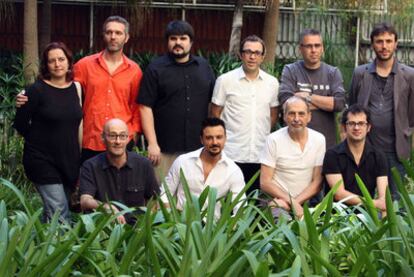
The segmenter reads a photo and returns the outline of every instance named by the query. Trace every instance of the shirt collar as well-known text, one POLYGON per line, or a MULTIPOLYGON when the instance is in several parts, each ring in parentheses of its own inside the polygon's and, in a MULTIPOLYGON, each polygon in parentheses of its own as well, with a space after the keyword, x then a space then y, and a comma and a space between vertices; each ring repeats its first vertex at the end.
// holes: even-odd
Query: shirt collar
MULTIPOLYGON (((105 151, 102 155, 101 161, 102 163, 102 169, 105 170, 115 166, 110 164, 106 154, 106 152, 105 151)), ((132 169, 132 159, 131 154, 130 156, 127 150, 126 155, 127 153, 127 159, 126 163, 120 168, 124 168, 127 167, 132 169)))
MULTIPOLYGON (((106 62, 105 61, 103 57, 105 50, 104 50, 99 53, 99 54, 96 58, 97 62, 102 66, 105 68, 107 68, 106 62)), ((121 66, 123 67, 127 67, 131 66, 132 61, 127 58, 123 53, 122 55, 122 59, 123 61, 121 66)), ((115 71, 118 71, 118 67, 117 70, 115 71)))
MULTIPOLYGON (((334 151, 339 154, 345 154, 349 157, 353 159, 354 159, 352 154, 349 148, 347 140, 346 139, 341 143, 339 144, 339 148, 338 146, 334 151)), ((374 148, 370 144, 368 139, 366 139, 362 156, 363 157, 371 153, 372 152, 374 152, 374 148)))
MULTIPOLYGON (((244 79, 249 80, 246 77, 246 75, 243 69, 243 66, 240 66, 237 70, 238 78, 239 80, 244 79)), ((256 80, 259 79, 263 80, 264 78, 264 74, 263 69, 262 71, 259 67, 259 73, 256 79, 256 80)))
MULTIPOLYGON (((204 148, 205 147, 202 147, 190 153, 190 158, 194 160, 200 165, 201 165, 201 161, 200 157, 201 153, 204 148)), ((224 152, 223 150, 221 153, 221 157, 217 164, 224 162, 224 163, 228 164, 228 158, 224 152)))
MULTIPOLYGON (((373 73, 377 74, 376 65, 377 59, 375 59, 373 63, 372 61, 371 65, 370 63, 368 69, 369 73, 373 73)), ((394 57, 394 60, 391 71, 392 74, 396 74, 397 72, 398 66, 398 62, 396 57, 394 57)))
POLYGON ((166 54, 167 58, 167 65, 187 65, 193 63, 197 63, 198 65, 198 62, 194 57, 191 53, 190 56, 189 61, 188 61, 185 63, 178 63, 176 62, 174 57, 169 53, 166 54))

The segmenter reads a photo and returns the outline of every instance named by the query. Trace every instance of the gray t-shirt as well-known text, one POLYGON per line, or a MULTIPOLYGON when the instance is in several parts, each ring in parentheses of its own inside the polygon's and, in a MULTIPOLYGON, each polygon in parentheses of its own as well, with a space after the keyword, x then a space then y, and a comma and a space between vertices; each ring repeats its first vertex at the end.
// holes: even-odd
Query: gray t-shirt
POLYGON ((345 105, 345 93, 342 76, 338 68, 334 67, 322 62, 320 67, 318 69, 312 70, 305 68, 303 60, 284 66, 282 74, 279 95, 279 102, 282 104, 296 92, 303 91, 323 96, 330 96, 334 97, 334 111, 325 111, 320 109, 312 110, 312 120, 307 126, 322 133, 326 139, 326 146, 329 147, 336 144, 335 113, 342 111, 345 105))

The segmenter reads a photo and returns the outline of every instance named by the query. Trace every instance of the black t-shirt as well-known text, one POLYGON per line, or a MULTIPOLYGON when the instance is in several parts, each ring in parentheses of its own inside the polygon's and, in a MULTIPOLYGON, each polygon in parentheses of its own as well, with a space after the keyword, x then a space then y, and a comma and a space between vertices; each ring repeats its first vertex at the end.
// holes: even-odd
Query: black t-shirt
POLYGON ((208 115, 208 106, 211 100, 212 92, 214 88, 215 80, 214 74, 211 68, 205 59, 191 55, 190 61, 182 64, 176 63, 174 59, 169 55, 164 55, 154 60, 145 71, 137 102, 144 105, 152 108, 154 117, 154 125, 158 143, 162 152, 167 153, 187 152, 192 151, 201 147, 199 136, 202 122, 208 115))
POLYGON ((66 186, 75 186, 79 173, 80 151, 78 136, 78 130, 80 122, 82 118, 82 111, 75 84, 73 84, 66 88, 57 88, 52 86, 41 80, 38 80, 25 91, 29 101, 20 108, 17 109, 14 126, 19 133, 24 136, 25 140, 23 162, 27 177, 33 182, 39 185, 61 183, 66 186))
POLYGON ((341 174, 344 182, 345 189, 355 194, 362 195, 356 180, 355 174, 358 174, 366 186, 372 197, 374 197, 376 186, 376 178, 382 176, 387 176, 388 168, 387 160, 384 154, 380 151, 374 148, 366 141, 363 153, 359 165, 356 164, 353 156, 350 151, 346 140, 341 143, 327 150, 324 160, 322 175, 331 174, 341 174))
POLYGON ((152 165, 148 159, 139 155, 134 152, 127 152, 127 161, 125 165, 119 169, 109 164, 105 153, 102 153, 84 162, 81 168, 80 179, 80 195, 87 194, 102 202, 117 201, 129 207, 134 207, 145 206, 147 200, 159 193, 160 189, 152 165))

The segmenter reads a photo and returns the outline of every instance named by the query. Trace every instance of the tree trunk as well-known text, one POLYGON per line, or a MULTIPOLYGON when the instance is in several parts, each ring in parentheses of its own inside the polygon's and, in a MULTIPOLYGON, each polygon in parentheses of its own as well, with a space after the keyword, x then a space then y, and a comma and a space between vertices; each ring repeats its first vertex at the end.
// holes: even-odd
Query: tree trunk
POLYGON ((270 0, 266 9, 264 25, 263 30, 263 39, 267 48, 267 53, 263 62, 269 66, 274 66, 276 56, 277 36, 278 32, 279 10, 279 0, 270 0))
POLYGON ((24 76, 27 84, 34 82, 36 76, 38 71, 38 44, 37 21, 37 0, 24 0, 24 25, 23 52, 23 56, 24 76))
POLYGON ((51 41, 51 11, 51 0, 43 0, 42 9, 42 16, 40 20, 39 33, 39 47, 40 53, 45 49, 46 45, 50 43, 51 41))
POLYGON ((239 49, 241 37, 241 33, 243 22, 243 0, 236 0, 234 12, 233 17, 232 29, 229 44, 229 55, 235 56, 239 53, 239 49))

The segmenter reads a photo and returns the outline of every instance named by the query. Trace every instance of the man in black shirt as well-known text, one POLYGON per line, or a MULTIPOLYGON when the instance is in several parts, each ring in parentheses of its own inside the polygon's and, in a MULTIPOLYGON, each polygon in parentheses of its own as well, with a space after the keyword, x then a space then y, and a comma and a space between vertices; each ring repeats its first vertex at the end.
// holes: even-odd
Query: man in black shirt
MULTIPOLYGON (((144 206, 149 199, 159 193, 159 186, 156 180, 153 168, 149 160, 133 152, 127 152, 126 147, 128 140, 128 128, 125 122, 119 119, 111 119, 105 124, 102 138, 106 148, 106 152, 100 154, 84 162, 81 169, 80 178, 80 184, 81 206, 83 210, 90 210, 98 208, 103 203, 104 208, 115 213, 119 212, 119 207, 109 203, 109 201, 117 201, 130 207, 144 206)), ((134 223, 135 219, 132 214, 126 214, 124 215, 119 215, 117 219, 119 223, 134 223)))
POLYGON ((343 112, 342 118, 342 126, 346 134, 346 138, 343 142, 328 150, 325 155, 323 166, 323 173, 330 187, 334 186, 338 181, 342 182, 335 195, 336 200, 344 200, 347 205, 356 205, 361 203, 360 197, 361 193, 355 177, 355 173, 359 175, 373 198, 375 194, 375 189, 377 189, 377 197, 374 201, 374 206, 383 212, 385 211, 385 192, 388 184, 387 173, 387 161, 385 155, 377 149, 371 146, 366 137, 371 128, 369 111, 356 103, 343 112))
POLYGON ((208 114, 208 108, 215 82, 214 73, 205 59, 190 54, 194 36, 194 31, 191 25, 184 21, 175 20, 169 23, 165 33, 168 45, 168 53, 152 61, 145 72, 137 101, 140 105, 143 132, 148 142, 148 156, 154 165, 158 165, 158 173, 160 177, 164 177, 172 163, 179 154, 197 149, 201 147, 199 136, 201 123, 208 114))

